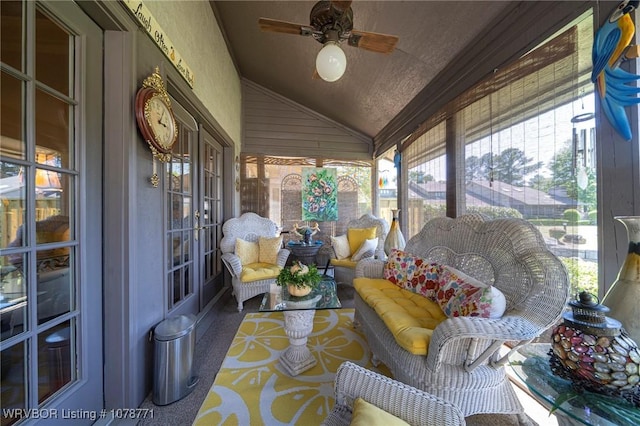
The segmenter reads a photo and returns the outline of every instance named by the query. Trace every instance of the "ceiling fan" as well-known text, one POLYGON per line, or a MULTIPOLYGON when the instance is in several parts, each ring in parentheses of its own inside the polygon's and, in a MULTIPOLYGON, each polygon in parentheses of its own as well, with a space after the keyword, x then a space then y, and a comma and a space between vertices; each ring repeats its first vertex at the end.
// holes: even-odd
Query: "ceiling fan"
POLYGON ((266 31, 307 36, 311 36, 323 46, 316 59, 316 70, 322 79, 330 82, 338 80, 344 73, 346 69, 346 57, 339 45, 345 41, 351 46, 375 52, 388 54, 393 51, 398 40, 397 36, 361 31, 353 29, 353 12, 351 8, 352 1, 319 1, 313 7, 310 13, 310 25, 305 25, 267 18, 259 18, 258 22, 261 30, 266 31))

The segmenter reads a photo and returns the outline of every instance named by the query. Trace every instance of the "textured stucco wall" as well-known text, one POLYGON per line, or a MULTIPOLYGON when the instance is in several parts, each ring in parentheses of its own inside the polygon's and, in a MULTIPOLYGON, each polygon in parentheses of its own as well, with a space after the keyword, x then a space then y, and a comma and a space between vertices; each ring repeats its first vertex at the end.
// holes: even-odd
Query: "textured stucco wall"
POLYGON ((219 124, 239 147, 241 142, 241 86, 239 78, 212 10, 208 1, 161 1, 145 0, 144 3, 158 23, 174 44, 177 50, 195 75, 194 92, 219 124))

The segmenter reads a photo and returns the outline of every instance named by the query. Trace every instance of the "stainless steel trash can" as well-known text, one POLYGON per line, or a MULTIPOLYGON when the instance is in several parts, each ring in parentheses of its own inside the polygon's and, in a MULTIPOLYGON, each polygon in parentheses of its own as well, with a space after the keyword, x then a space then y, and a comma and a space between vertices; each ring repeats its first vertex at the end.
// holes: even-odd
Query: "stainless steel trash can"
POLYGON ((166 405, 174 402, 188 395, 194 388, 199 378, 193 376, 193 359, 195 348, 195 315, 181 315, 164 320, 157 325, 154 330, 154 375, 153 402, 157 405, 166 405))
POLYGON ((66 327, 57 331, 46 337, 45 341, 48 352, 49 383, 51 393, 56 391, 71 381, 71 362, 70 339, 70 328, 66 327))

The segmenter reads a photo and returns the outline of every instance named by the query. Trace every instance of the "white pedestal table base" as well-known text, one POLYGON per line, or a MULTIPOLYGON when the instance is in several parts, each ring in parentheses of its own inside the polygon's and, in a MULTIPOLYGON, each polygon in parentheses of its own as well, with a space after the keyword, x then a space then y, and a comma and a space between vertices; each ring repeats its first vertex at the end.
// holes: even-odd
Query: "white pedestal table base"
POLYGON ((280 358, 280 363, 290 376, 296 376, 303 372, 309 370, 318 363, 307 346, 307 339, 313 329, 313 321, 315 314, 315 310, 293 310, 291 311, 284 311, 284 324, 285 332, 289 338, 290 342, 290 347, 283 352, 280 358))

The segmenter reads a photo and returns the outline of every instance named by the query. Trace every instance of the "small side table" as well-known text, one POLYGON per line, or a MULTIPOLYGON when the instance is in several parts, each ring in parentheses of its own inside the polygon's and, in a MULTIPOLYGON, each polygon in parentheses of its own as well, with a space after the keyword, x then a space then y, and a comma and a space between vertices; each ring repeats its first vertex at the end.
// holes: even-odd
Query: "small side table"
POLYGON ((294 257, 301 262, 306 265, 316 264, 316 256, 323 244, 321 241, 315 241, 308 244, 300 242, 296 242, 290 241, 287 245, 287 247, 292 253, 294 257))
POLYGON ((557 402, 561 402, 554 413, 560 426, 584 425, 603 426, 637 425, 640 418, 640 411, 625 400, 591 392, 585 391, 569 399, 565 397, 573 395, 573 388, 571 382, 553 374, 549 364, 549 356, 550 344, 544 343, 531 343, 521 348, 510 356, 510 366, 517 377, 523 381, 537 400, 550 410, 557 402))

